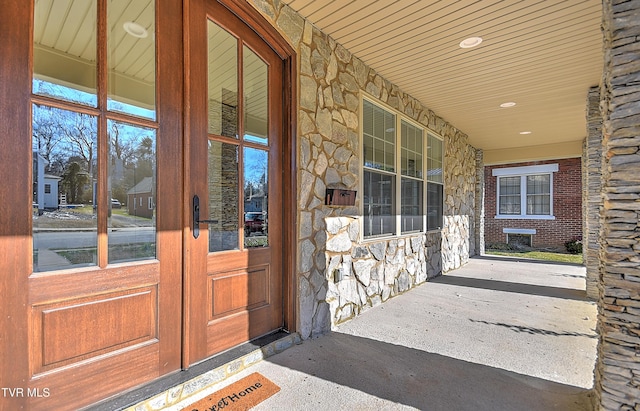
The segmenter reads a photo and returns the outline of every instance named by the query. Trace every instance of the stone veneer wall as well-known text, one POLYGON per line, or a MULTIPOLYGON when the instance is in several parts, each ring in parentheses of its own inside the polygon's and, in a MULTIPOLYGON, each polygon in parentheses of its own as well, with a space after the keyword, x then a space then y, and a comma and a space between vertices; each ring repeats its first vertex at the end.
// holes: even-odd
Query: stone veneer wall
POLYGON ((602 204, 602 115, 600 111, 600 87, 593 87, 589 92, 587 100, 587 136, 584 141, 582 162, 583 186, 583 259, 586 270, 586 291, 589 298, 596 301, 599 297, 598 286, 600 264, 599 255, 600 245, 599 241, 600 215, 602 204))
POLYGON ((598 326, 599 342, 595 378, 595 401, 598 409, 613 410, 640 410, 640 228, 638 224, 640 220, 640 51, 638 40, 640 36, 640 1, 604 0, 603 5, 603 28, 605 56, 601 98, 603 125, 603 159, 602 178, 604 201, 601 217, 600 244, 601 272, 598 326))
POLYGON ((404 292, 442 273, 441 254, 441 232, 432 232, 415 236, 359 243, 360 220, 353 217, 328 217, 326 221, 328 237, 326 244, 327 264, 326 276, 327 282, 327 290, 325 302, 329 304, 332 326, 352 318, 366 309, 378 305, 396 295, 404 292))
POLYGON ((247 0, 291 43, 299 58, 298 143, 298 274, 298 329, 304 339, 328 332, 332 325, 360 312, 363 308, 373 305, 426 279, 430 270, 435 275, 461 266, 475 250, 475 149, 466 142, 468 137, 384 78, 343 47, 278 0, 247 0), (357 190, 360 182, 361 156, 359 129, 360 113, 360 96, 362 91, 431 129, 445 139, 444 238, 432 233, 411 237, 361 244, 357 242, 360 227, 357 220, 361 203, 358 195, 354 207, 330 207, 324 205, 325 189, 335 187, 357 190), (333 243, 340 243, 334 251, 333 243))

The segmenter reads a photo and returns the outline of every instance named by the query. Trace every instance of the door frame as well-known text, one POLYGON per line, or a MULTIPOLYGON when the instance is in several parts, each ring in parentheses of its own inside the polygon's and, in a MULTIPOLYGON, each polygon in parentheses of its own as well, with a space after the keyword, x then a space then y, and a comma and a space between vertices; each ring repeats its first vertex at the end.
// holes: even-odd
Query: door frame
MULTIPOLYGON (((191 68, 194 44, 201 33, 195 33, 189 29, 192 8, 200 8, 204 11, 207 1, 216 1, 229 10, 260 36, 276 53, 283 60, 283 134, 281 138, 283 174, 282 179, 283 192, 282 207, 283 235, 282 242, 282 271, 283 325, 284 329, 293 332, 298 330, 295 304, 297 292, 296 288, 297 222, 297 169, 296 158, 297 146, 296 142, 297 128, 297 60, 295 50, 269 22, 254 8, 247 1, 237 0, 184 0, 183 18, 184 23, 184 130, 185 142, 192 131, 192 123, 195 119, 190 109, 193 98, 193 91, 188 81, 191 68)), ((184 226, 183 239, 183 297, 182 366, 185 370, 194 363, 203 359, 193 348, 188 325, 190 320, 190 306, 193 299, 188 285, 192 279, 189 270, 192 251, 189 246, 193 233, 191 204, 193 195, 191 176, 189 169, 190 147, 185 143, 184 152, 184 188, 182 201, 184 226)), ((199 55, 197 58, 207 58, 199 55)))

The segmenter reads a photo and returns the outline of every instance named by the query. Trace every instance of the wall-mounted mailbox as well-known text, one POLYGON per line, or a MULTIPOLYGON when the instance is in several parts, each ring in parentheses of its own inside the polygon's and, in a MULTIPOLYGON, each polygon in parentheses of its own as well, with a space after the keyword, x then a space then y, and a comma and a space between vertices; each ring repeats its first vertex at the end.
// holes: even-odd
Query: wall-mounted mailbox
POLYGON ((326 191, 326 205, 339 206, 355 206, 356 191, 352 190, 338 189, 334 189, 328 188, 326 191))

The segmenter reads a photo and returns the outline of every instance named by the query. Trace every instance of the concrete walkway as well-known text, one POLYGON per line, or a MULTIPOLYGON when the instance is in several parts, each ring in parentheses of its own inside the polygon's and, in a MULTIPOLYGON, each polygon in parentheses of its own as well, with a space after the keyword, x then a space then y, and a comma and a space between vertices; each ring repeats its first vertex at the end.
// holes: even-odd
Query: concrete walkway
POLYGON ((586 300, 584 267, 524 262, 484 257, 473 259, 464 267, 433 280, 368 311, 341 326, 329 335, 307 341, 261 362, 212 389, 213 392, 253 372, 260 372, 281 387, 281 391, 257 406, 254 410, 475 410, 591 410, 588 390, 592 387, 593 371, 596 354, 596 305, 586 300))

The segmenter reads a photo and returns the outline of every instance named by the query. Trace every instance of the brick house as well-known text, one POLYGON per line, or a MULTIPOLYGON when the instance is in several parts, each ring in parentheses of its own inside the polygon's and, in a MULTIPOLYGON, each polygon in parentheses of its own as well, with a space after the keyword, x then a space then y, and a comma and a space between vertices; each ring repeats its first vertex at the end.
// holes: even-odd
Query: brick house
POLYGON ((152 177, 144 177, 140 182, 130 189, 127 193, 127 206, 129 215, 137 216, 147 218, 152 218, 155 208, 154 204, 153 189, 154 185, 152 177))
POLYGON ((485 241, 487 248, 500 243, 518 243, 538 249, 550 249, 565 250, 565 242, 582 238, 582 175, 580 158, 564 159, 496 165, 486 165, 484 170, 485 184, 485 241))

